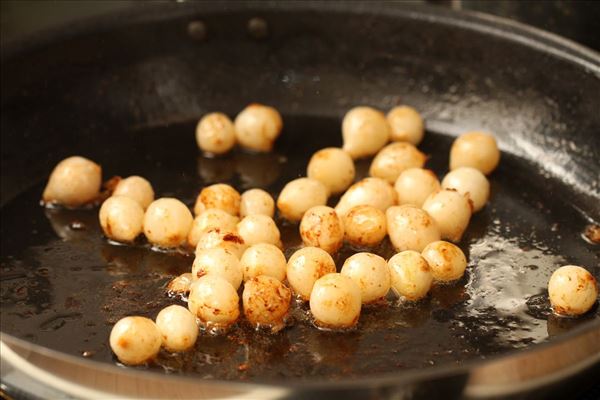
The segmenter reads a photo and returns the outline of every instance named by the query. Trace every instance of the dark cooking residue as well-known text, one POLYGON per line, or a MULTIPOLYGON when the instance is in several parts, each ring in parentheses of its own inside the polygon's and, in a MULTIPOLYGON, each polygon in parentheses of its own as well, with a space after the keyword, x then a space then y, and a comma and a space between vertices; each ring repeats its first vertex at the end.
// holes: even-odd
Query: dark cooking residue
MULTIPOLYGON (((600 279, 600 254, 580 239, 579 227, 585 225, 585 219, 556 196, 547 196, 540 174, 529 163, 505 154, 498 170, 491 176, 492 202, 474 217, 460 245, 470 261, 466 276, 455 285, 435 287, 426 299, 416 304, 400 304, 390 295, 388 305, 364 308, 357 329, 343 333, 319 331, 312 326, 307 306, 294 302, 290 327, 274 335, 257 332, 242 322, 223 336, 201 335, 193 352, 181 354, 160 353, 153 370, 187 374, 208 378, 240 380, 299 379, 335 379, 453 363, 483 358, 543 342, 599 315, 598 306, 581 319, 555 317, 548 306, 546 286, 553 269, 565 263, 586 265, 600 279)), ((161 308, 172 303, 186 305, 182 298, 166 296, 165 285, 174 277, 190 270, 193 259, 189 254, 152 252, 142 241, 135 247, 111 244, 102 238, 95 210, 42 209, 38 204, 44 181, 1 209, 1 291, 2 330, 54 349, 108 363, 116 363, 107 342, 112 325, 123 316, 133 314, 154 318, 161 308)), ((176 196, 191 206, 203 184, 227 181, 241 190, 261 186, 276 195, 286 182, 304 173, 308 157, 319 148, 340 145, 337 119, 287 117, 285 130, 274 154, 254 155, 236 152, 219 159, 199 157, 193 142, 193 124, 139 132, 120 133, 120 148, 110 148, 100 162, 107 176, 141 174, 152 182, 159 196, 176 196), (166 134, 179 140, 163 141, 166 134)), ((429 133, 420 149, 433 157, 427 163, 441 178, 446 171, 450 138, 429 133)), ((288 257, 301 245, 297 225, 278 221, 288 257)), ((387 258, 394 253, 387 239, 374 251, 387 258)), ((345 246, 336 257, 338 268, 355 250, 345 246)), ((370 161, 357 161, 357 172, 364 177, 370 161)))

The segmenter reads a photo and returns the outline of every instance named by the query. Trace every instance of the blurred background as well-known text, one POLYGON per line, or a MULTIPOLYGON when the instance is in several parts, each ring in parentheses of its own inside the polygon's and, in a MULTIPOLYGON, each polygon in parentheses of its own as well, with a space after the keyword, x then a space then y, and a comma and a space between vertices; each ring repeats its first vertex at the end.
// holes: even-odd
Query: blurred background
MULTIPOLYGON (((433 4, 437 6, 481 12, 508 18, 544 29, 568 38, 593 49, 600 50, 600 2, 576 0, 521 0, 406 0, 395 2, 400 6, 407 3, 418 4, 433 4)), ((97 15, 134 7, 151 7, 158 2, 179 2, 191 0, 59 0, 0 0, 0 44, 10 42, 33 33, 40 33, 47 29, 97 15)))

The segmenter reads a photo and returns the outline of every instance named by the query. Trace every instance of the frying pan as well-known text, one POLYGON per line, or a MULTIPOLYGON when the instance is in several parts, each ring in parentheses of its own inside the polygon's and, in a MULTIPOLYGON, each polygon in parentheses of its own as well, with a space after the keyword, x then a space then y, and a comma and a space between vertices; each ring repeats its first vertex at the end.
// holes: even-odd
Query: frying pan
MULTIPOLYGON (((551 271, 563 264, 585 265, 599 279, 599 246, 585 239, 584 230, 600 220, 600 57, 596 53, 547 33, 492 17, 431 8, 372 3, 201 3, 161 3, 75 24, 2 48, 1 151, 2 358, 46 383, 79 397, 134 396, 163 398, 284 397, 394 398, 471 397, 560 395, 597 371, 600 348, 600 319, 597 305, 581 319, 565 319, 551 315, 545 290, 551 271), (156 363, 146 368, 119 367, 107 344, 112 323, 128 313, 154 317, 162 306, 182 301, 165 296, 164 286, 172 276, 190 269, 190 255, 151 252, 142 241, 135 246, 116 246, 103 239, 97 221, 97 210, 48 210, 37 204, 49 171, 62 158, 79 153, 102 164, 104 176, 139 174, 151 179, 158 196, 176 196, 191 205, 201 186, 228 181, 241 190, 260 186, 275 195, 287 181, 303 174, 309 156, 319 148, 341 145, 340 122, 345 110, 363 103, 386 110, 403 102, 423 111, 428 131, 421 149, 431 156, 427 164, 441 177, 447 171, 449 149, 453 136, 473 128, 494 131, 503 153, 500 167, 491 175, 492 201, 474 217, 460 245, 470 259, 467 274, 457 285, 436 287, 424 303, 409 307, 390 300, 388 306, 364 309, 358 328, 345 334, 318 331, 306 321, 306 307, 294 305, 294 324, 276 336, 252 331, 242 323, 225 336, 202 335, 194 352, 182 355, 160 354, 156 363), (195 120, 208 111, 220 110, 232 116, 252 101, 276 106, 284 116, 284 130, 272 154, 255 155, 237 151, 220 159, 199 155, 193 137, 195 120)), ((296 226, 279 221, 288 254, 300 245, 296 226)), ((366 175, 369 159, 357 162, 358 177, 366 175)), ((392 252, 388 241, 374 251, 388 257, 392 252)), ((336 258, 338 265, 353 251, 345 247, 336 258)))

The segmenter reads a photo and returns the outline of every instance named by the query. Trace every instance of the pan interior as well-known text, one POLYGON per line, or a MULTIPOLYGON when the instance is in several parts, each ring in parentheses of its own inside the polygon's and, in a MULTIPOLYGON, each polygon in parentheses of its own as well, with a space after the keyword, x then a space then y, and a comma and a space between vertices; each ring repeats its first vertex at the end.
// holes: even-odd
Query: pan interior
MULTIPOLYGON (((201 335, 193 352, 175 355, 163 352, 151 369, 196 374, 205 378, 263 380, 291 378, 306 379, 327 379, 367 375, 484 358, 543 342, 599 315, 597 308, 581 319, 556 318, 549 313, 545 288, 553 269, 567 263, 591 266, 600 264, 597 251, 580 237, 586 221, 576 210, 554 197, 545 196, 542 176, 530 162, 504 153, 499 169, 491 176, 492 198, 486 209, 474 215, 461 246, 470 260, 466 276, 455 285, 435 287, 427 299, 413 306, 397 304, 391 296, 388 305, 365 307, 357 329, 346 333, 321 332, 311 325, 304 305, 295 304, 292 326, 275 335, 254 331, 243 323, 222 336, 201 335)), ((166 296, 164 286, 171 278, 191 269, 192 256, 152 252, 141 242, 134 246, 113 245, 103 238, 97 220, 97 210, 48 210, 38 204, 44 181, 39 183, 2 208, 2 299, 3 331, 48 347, 108 363, 116 362, 108 346, 109 329, 121 316, 142 315, 152 318, 167 304, 186 304, 166 296)), ((192 207, 199 183, 229 182, 240 190, 263 186, 275 196, 286 182, 303 174, 310 155, 321 147, 341 145, 338 119, 306 116, 284 116, 285 130, 273 154, 253 155, 237 151, 223 158, 209 158, 199 155, 193 140, 193 122, 158 129, 120 133, 120 149, 107 148, 96 159, 108 174, 142 174, 152 181, 158 196, 176 196, 192 207)), ((421 149, 431 156, 428 165, 441 177, 446 171, 451 137, 429 131, 421 149)), ((301 245, 297 226, 280 222, 287 256, 301 245)), ((374 251, 387 258, 394 253, 387 241, 374 251)), ((336 258, 338 268, 355 249, 345 247, 336 258)), ((360 177, 366 174, 370 160, 361 160, 357 165, 360 177)))
MULTIPOLYGON (((448 153, 454 135, 472 128, 494 131, 504 151, 499 168, 491 175, 492 201, 474 216, 460 245, 470 261, 465 277, 455 285, 435 287, 425 301, 412 306, 396 304, 392 296, 386 306, 364 308, 356 331, 341 333, 319 331, 306 319, 306 306, 294 305, 292 325, 276 335, 253 331, 242 323, 223 336, 201 335, 193 352, 176 355, 164 353, 147 369, 217 379, 267 381, 287 379, 330 380, 465 362, 518 350, 552 339, 599 316, 598 306, 580 319, 556 318, 549 312, 545 289, 552 271, 563 264, 585 265, 600 279, 599 249, 580 236, 591 218, 599 219, 600 122, 598 73, 517 41, 470 30, 464 24, 448 25, 435 18, 418 18, 419 13, 376 12, 377 7, 349 12, 302 10, 303 2, 294 13, 274 10, 201 11, 208 4, 183 4, 185 12, 138 18, 123 26, 100 25, 77 36, 71 30, 62 41, 46 43, 2 60, 1 226, 1 291, 2 331, 53 349, 111 364, 116 362, 108 346, 109 330, 120 317, 133 314, 154 317, 163 306, 182 301, 165 296, 164 286, 173 276, 190 270, 191 256, 151 252, 143 242, 131 247, 111 244, 102 237, 95 210, 45 210, 38 203, 50 169, 62 158, 79 153, 103 165, 104 178, 139 174, 152 181, 157 197, 174 196, 191 206, 201 186, 227 181, 240 190, 261 186, 276 196, 287 181, 303 175, 310 155, 320 148, 341 145, 340 124, 343 113, 354 105, 367 104, 385 110, 404 102, 422 111, 430 128, 420 148, 431 157, 426 164, 441 178, 447 171, 448 153), (200 156, 194 141, 195 122, 207 111, 224 111, 231 116, 255 100, 281 109, 285 128, 272 154, 253 155, 238 151, 220 159, 200 156), (269 29, 267 37, 258 40, 246 31, 249 18, 264 17, 269 29), (203 42, 186 34, 189 21, 205 22, 208 34, 203 42)), ((297 226, 278 221, 288 256, 300 243, 297 226)), ((373 251, 387 258, 393 254, 387 241, 373 251)), ((357 162, 358 179, 366 175, 370 160, 357 162)), ((345 247, 336 258, 338 268, 354 250, 345 247)))

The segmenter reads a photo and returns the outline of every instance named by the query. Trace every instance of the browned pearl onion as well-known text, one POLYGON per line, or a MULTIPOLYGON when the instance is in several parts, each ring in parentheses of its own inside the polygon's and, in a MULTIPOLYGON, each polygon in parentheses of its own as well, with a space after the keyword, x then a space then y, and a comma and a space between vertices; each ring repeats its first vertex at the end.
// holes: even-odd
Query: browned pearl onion
POLYGON ((467 167, 460 167, 448 173, 442 181, 441 186, 445 189, 455 189, 455 190, 471 199, 473 206, 473 212, 476 212, 482 209, 488 201, 490 190, 490 185, 484 174, 475 168, 467 167))
POLYGON ((131 242, 143 231, 144 211, 140 205, 134 200, 128 197, 122 196, 112 196, 105 201, 100 208, 99 217, 100 224, 105 235, 110 239, 121 242, 131 242))
POLYGON ((281 281, 285 280, 286 274, 286 261, 285 256, 279 248, 271 244, 265 243, 259 243, 248 248, 244 253, 240 260, 240 264, 242 268, 244 281, 261 275, 265 275, 273 277, 281 281))
POLYGON ((435 241, 440 240, 440 231, 434 219, 425 211, 416 207, 408 205, 389 207, 386 213, 388 232, 390 240, 397 251, 413 250, 420 252, 430 243, 435 241))
POLYGON ((234 216, 239 216, 241 196, 233 187, 227 184, 214 184, 207 187, 203 188, 197 198, 194 212, 198 215, 204 210, 213 208, 220 209, 234 216))
POLYGON ((207 326, 221 328, 225 328, 236 322, 239 316, 239 297, 237 292, 233 286, 226 280, 216 275, 206 275, 192 283, 188 300, 188 308, 192 314, 196 316, 201 322, 207 326))
POLYGON ((291 291, 279 280, 270 276, 262 275, 250 279, 245 282, 242 298, 243 302, 244 313, 248 321, 256 327, 265 326, 269 327, 275 332, 285 327, 284 320, 288 313, 291 299, 291 291))
POLYGON ((440 230, 442 239, 447 239, 454 242, 459 242, 469 223, 473 209, 469 198, 461 194, 455 190, 443 189, 430 195, 425 202, 422 207, 436 222, 440 230))
POLYGON ((281 247, 280 232, 277 226, 271 217, 264 215, 260 215, 250 215, 243 218, 237 225, 237 231, 247 245, 251 246, 260 243, 270 243, 281 247))
POLYGON ((483 174, 488 175, 497 167, 500 159, 500 153, 494 136, 488 133, 480 132, 468 132, 458 137, 452 145, 450 153, 450 171, 462 167, 471 167, 480 170, 483 174))
POLYGON ((364 247, 375 247, 385 238, 387 231, 386 217, 384 212, 377 208, 367 205, 360 205, 350 209, 350 211, 342 218, 344 228, 345 240, 353 246, 364 247))
POLYGON ((336 212, 333 208, 325 206, 317 206, 308 210, 304 215, 300 224, 300 234, 303 241, 306 246, 318 247, 326 251, 331 254, 335 253, 342 246, 344 237, 344 228, 342 223, 336 212))
POLYGON ((196 321, 196 317, 185 307, 178 305, 171 305, 161 310, 156 318, 156 325, 161 334, 163 347, 169 351, 174 352, 181 352, 186 351, 193 347, 198 337, 198 327, 196 321))
POLYGON ((417 207, 421 207, 429 195, 430 195, 440 189, 440 183, 436 175, 430 170, 419 168, 410 168, 401 173, 395 183, 394 187, 398 197, 398 205, 412 205, 417 207))
POLYGON ((361 306, 361 292, 360 288, 352 278, 338 273, 332 273, 323 276, 315 282, 310 298, 310 307, 312 315, 314 316, 316 325, 326 328, 348 328, 356 325, 360 316, 361 306))
POLYGON ((214 247, 216 248, 206 249, 197 252, 192 267, 192 281, 207 275, 215 275, 225 279, 237 290, 241 284, 243 279, 243 271, 238 257, 229 250, 221 247, 214 247))
POLYGON ((388 266, 385 260, 381 257, 372 253, 362 252, 353 255, 346 260, 341 270, 341 274, 349 277, 355 281, 360 288, 362 303, 367 304, 377 301, 385 297, 389 291, 390 287, 390 274, 388 266))
POLYGON ((388 262, 391 276, 391 285, 393 290, 397 295, 410 301, 416 301, 425 297, 431 288, 433 277, 429 264, 417 251, 407 250, 394 255, 388 262))
POLYGON ((426 155, 419 151, 416 147, 409 143, 400 142, 396 142, 388 145, 381 150, 372 161, 369 172, 371 176, 384 179, 389 183, 393 185, 402 172, 410 168, 420 168, 424 165, 427 158, 426 155))
POLYGON ((327 188, 330 194, 337 194, 342 192, 348 188, 353 182, 355 175, 355 168, 354 163, 350 155, 341 149, 332 147, 319 150, 312 155, 307 167, 307 176, 312 179, 315 179, 323 183, 327 188))
POLYGON ((223 154, 231 150, 234 146, 236 142, 236 135, 234 125, 227 115, 219 112, 214 112, 205 115, 200 120, 196 128, 196 140, 199 148, 203 151, 215 154, 223 154))
POLYGON ((119 181, 112 194, 114 196, 125 196, 135 200, 145 211, 154 199, 154 191, 149 181, 142 177, 138 176, 131 176, 119 181))
POLYGON ((453 244, 445 241, 436 241, 428 245, 423 249, 422 254, 430 267, 434 280, 442 282, 451 282, 460 279, 464 274, 467 264, 466 257, 460 248, 453 244))
POLYGON ((226 230, 222 230, 219 228, 212 228, 204 231, 199 237, 195 252, 197 254, 204 249, 223 248, 228 250, 239 258, 240 258, 248 246, 247 246, 242 238, 235 232, 226 230))
POLYGON ((286 273, 289 284, 296 294, 300 296, 303 300, 308 301, 315 282, 324 275, 336 272, 336 265, 331 255, 322 249, 315 247, 304 247, 293 254, 288 261, 286 273))
POLYGON ((283 127, 283 122, 280 114, 275 108, 259 104, 250 104, 236 116, 234 123, 237 141, 243 147, 247 149, 259 152, 267 152, 271 151, 275 141, 280 134, 283 127))
POLYGON ((154 322, 148 318, 137 316, 129 316, 121 319, 114 325, 111 331, 109 342, 112 350, 120 361, 124 364, 131 365, 141 365, 155 358, 159 351, 162 343, 161 333, 154 322))
POLYGON ((192 284, 192 273, 184 273, 172 279, 168 284, 167 287, 168 292, 175 294, 185 294, 189 293, 191 282, 192 284))
POLYGON ((65 159, 56 165, 51 174, 42 196, 42 200, 46 203, 53 203, 73 207, 81 206, 92 202, 98 198, 102 179, 102 171, 99 165, 88 159, 78 156, 74 156, 65 159))
POLYGON ((424 122, 422 117, 414 108, 407 106, 398 106, 391 109, 388 113, 386 117, 390 127, 390 140, 410 143, 416 146, 422 141, 424 134, 424 122))
POLYGON ((171 248, 179 246, 185 243, 193 222, 193 218, 191 213, 185 204, 178 200, 173 198, 162 198, 156 200, 150 204, 144 216, 144 233, 149 242, 155 245, 167 248, 171 248))
POLYGON ((335 208, 338 215, 343 216, 347 214, 353 207, 361 205, 369 205, 379 209, 385 212, 390 207, 396 204, 397 196, 393 187, 385 180, 378 178, 371 177, 361 180, 353 185, 343 194, 335 208))
POLYGON ((376 154, 388 141, 390 136, 390 129, 387 121, 383 113, 373 108, 364 106, 361 106, 350 109, 345 115, 342 122, 343 149, 354 159, 362 158, 376 154))
POLYGON ((277 200, 277 207, 282 217, 293 222, 300 221, 306 211, 312 207, 326 204, 328 195, 327 188, 320 181, 309 178, 298 178, 287 183, 282 190, 277 200))
POLYGON ((591 273, 584 268, 578 266, 568 265, 559 268, 552 274, 548 286, 548 291, 550 302, 555 313, 563 315, 575 316, 583 314, 590 310, 596 301, 598 296, 598 288, 596 280, 591 273))
POLYGON ((199 239, 206 230, 218 228, 224 231, 236 231, 239 218, 217 208, 211 208, 200 213, 193 221, 192 227, 187 238, 189 244, 193 247, 197 246, 199 239))
POLYGON ((273 218, 274 215, 275 203, 271 195, 267 192, 261 189, 251 189, 246 191, 241 195, 240 212, 240 217, 244 218, 249 215, 256 215, 258 214, 267 216, 273 218))

